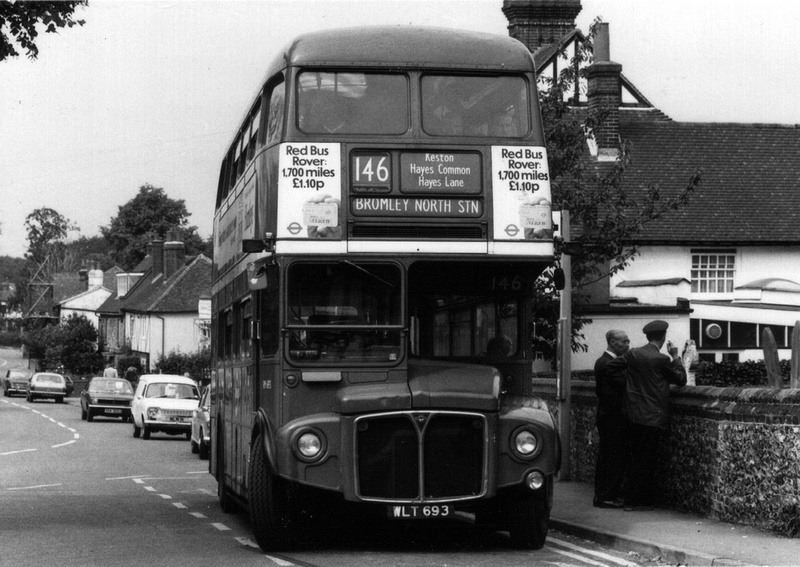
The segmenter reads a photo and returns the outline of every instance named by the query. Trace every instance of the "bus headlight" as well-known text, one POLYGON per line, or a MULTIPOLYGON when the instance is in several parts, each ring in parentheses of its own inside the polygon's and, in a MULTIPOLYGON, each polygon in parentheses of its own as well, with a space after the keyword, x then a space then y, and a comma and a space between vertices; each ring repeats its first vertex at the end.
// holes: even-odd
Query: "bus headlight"
POLYGON ((320 432, 313 430, 305 430, 295 437, 294 448, 297 456, 302 460, 308 462, 316 461, 324 454, 326 447, 324 436, 320 432))
POLYGON ((539 451, 539 441, 534 432, 528 429, 523 428, 518 430, 513 434, 512 445, 512 451, 518 456, 524 459, 528 459, 534 456, 539 451))

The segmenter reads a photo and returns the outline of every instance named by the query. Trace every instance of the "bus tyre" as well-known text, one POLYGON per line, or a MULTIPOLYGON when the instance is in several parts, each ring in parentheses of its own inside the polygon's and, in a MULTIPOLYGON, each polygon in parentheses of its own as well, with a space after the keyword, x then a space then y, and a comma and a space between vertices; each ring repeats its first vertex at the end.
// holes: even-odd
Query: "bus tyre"
POLYGON ((546 499, 538 497, 532 494, 523 494, 508 502, 505 511, 512 542, 516 548, 540 550, 545 543, 549 528, 550 510, 546 499))
POLYGON ((266 458, 262 434, 258 434, 251 448, 248 479, 249 483, 248 488, 249 513, 252 530, 257 543, 265 551, 274 551, 287 549, 293 540, 294 519, 289 511, 288 490, 287 483, 272 473, 266 458))

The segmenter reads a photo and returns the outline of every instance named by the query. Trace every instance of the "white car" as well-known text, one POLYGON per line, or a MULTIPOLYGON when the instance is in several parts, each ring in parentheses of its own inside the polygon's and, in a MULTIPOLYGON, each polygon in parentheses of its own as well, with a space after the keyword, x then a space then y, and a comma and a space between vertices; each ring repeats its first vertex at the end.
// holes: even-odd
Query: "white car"
POLYGON ((173 435, 182 433, 188 440, 191 436, 191 421, 193 412, 198 406, 200 397, 195 381, 184 376, 161 374, 149 374, 140 376, 131 406, 133 425, 133 437, 138 438, 149 439, 152 432, 161 432, 173 435))

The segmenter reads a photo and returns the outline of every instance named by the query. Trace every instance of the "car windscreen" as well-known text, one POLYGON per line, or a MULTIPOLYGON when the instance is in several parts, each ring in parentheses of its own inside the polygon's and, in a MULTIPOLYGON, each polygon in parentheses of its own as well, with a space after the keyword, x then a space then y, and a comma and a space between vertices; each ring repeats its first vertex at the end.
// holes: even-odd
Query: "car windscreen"
POLYGON ((53 374, 39 374, 34 377, 34 381, 38 383, 48 383, 62 385, 64 384, 64 379, 61 375, 53 374))
POLYGON ((160 382, 147 385, 144 393, 144 397, 149 398, 193 399, 199 399, 199 395, 196 386, 169 382, 160 382))
POLYGON ((128 394, 134 394, 130 383, 126 380, 122 380, 104 379, 102 380, 94 380, 89 384, 88 391, 91 393, 105 393, 128 394))

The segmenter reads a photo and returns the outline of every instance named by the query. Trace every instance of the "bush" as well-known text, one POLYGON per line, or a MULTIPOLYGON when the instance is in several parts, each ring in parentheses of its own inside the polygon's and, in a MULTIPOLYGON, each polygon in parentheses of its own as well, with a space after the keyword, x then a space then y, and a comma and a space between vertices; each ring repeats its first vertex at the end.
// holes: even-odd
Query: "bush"
POLYGON ((161 355, 155 365, 156 372, 167 374, 176 374, 181 375, 188 372, 191 378, 202 384, 210 381, 211 369, 211 350, 207 348, 195 353, 188 354, 177 351, 171 351, 167 356, 161 355))
POLYGON ((7 347, 18 348, 22 346, 22 337, 20 331, 0 331, 0 346, 7 347))
MULTIPOLYGON (((722 362, 718 363, 702 362, 696 370, 696 384, 704 386, 729 387, 767 387, 768 383, 766 369, 764 361, 747 361, 743 362, 722 362)), ((785 385, 789 384, 790 370, 790 360, 780 360, 781 373, 785 385)))

